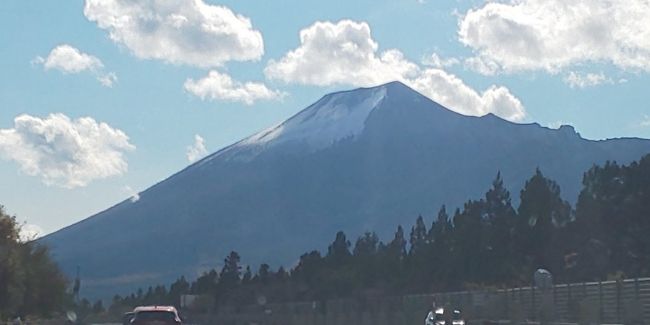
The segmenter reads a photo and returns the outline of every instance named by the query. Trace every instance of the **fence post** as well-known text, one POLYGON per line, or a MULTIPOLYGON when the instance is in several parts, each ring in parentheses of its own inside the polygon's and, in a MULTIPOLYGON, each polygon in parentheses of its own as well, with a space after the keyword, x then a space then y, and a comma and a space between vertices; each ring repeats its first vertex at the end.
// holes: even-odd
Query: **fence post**
POLYGON ((534 316, 531 318, 537 320, 537 309, 535 305, 535 286, 534 284, 530 286, 530 292, 531 308, 530 308, 532 316, 534 316))
POLYGON ((599 323, 601 323, 602 324, 604 317, 603 295, 602 281, 600 279, 598 283, 599 297, 599 323))
POLYGON ((621 320, 621 283, 620 279, 617 279, 616 282, 616 307, 617 321, 620 322, 621 320))
POLYGON ((553 319, 555 320, 557 316, 557 309, 556 294, 557 294, 556 290, 557 286, 553 284, 552 289, 552 301, 553 319))
POLYGON ((504 315, 502 315, 502 319, 508 319, 508 317, 510 314, 510 309, 508 297, 508 293, 507 288, 502 290, 501 290, 503 294, 504 298, 504 302, 503 302, 505 305, 504 315))

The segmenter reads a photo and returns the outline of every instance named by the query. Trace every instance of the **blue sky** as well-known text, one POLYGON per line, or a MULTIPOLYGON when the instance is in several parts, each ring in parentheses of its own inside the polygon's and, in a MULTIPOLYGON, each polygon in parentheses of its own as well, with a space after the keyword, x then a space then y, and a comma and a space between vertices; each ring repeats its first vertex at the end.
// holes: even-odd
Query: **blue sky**
POLYGON ((151 0, 134 3, 124 0, 31 1, 5 0, 0 16, 4 33, 0 33, 0 108, 0 203, 30 229, 46 234, 96 213, 132 196, 188 165, 191 161, 289 117, 329 92, 399 80, 457 112, 477 116, 491 112, 513 121, 556 127, 571 123, 585 138, 650 137, 650 31, 642 19, 650 14, 650 4, 634 0, 613 7, 605 0, 582 0, 567 4, 559 0, 481 1, 400 0, 346 1, 269 1, 151 0))

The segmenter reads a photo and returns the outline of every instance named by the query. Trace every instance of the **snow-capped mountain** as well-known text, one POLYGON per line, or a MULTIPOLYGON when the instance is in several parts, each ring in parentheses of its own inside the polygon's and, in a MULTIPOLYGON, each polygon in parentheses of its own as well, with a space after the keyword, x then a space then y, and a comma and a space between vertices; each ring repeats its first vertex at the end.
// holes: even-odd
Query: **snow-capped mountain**
POLYGON ((564 197, 573 202, 577 197, 583 172, 594 164, 612 160, 627 163, 650 152, 650 140, 626 139, 595 141, 583 139, 568 125, 556 130, 533 124, 514 124, 493 115, 470 117, 454 113, 398 82, 375 87, 329 94, 286 121, 216 152, 141 193, 138 202, 126 201, 41 239, 51 247, 54 257, 69 275, 79 265, 83 271, 85 295, 108 295, 150 284, 165 283, 182 274, 191 277, 210 267, 218 266, 231 249, 239 252, 245 263, 291 266, 303 252, 314 249, 323 249, 340 229, 353 238, 368 230, 375 231, 387 241, 398 224, 411 225, 419 214, 432 218, 443 203, 452 208, 470 199, 482 197, 499 170, 515 200, 524 182, 539 166, 545 175, 559 182, 564 197))

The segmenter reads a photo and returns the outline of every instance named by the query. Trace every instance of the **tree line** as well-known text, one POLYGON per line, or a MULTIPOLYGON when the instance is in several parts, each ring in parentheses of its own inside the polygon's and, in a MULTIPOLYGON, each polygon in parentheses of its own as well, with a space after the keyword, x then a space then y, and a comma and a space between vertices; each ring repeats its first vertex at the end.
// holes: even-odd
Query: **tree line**
POLYGON ((199 306, 205 310, 270 302, 309 301, 369 295, 393 295, 529 285, 534 271, 543 267, 551 272, 556 282, 569 282, 599 280, 618 277, 650 276, 650 170, 650 155, 625 167, 609 161, 603 166, 594 166, 584 174, 582 190, 574 209, 561 195, 560 186, 537 169, 519 193, 519 206, 513 206, 511 194, 505 187, 500 172, 482 198, 468 201, 461 207, 449 212, 443 205, 431 223, 427 223, 424 217, 418 216, 410 230, 398 225, 392 238, 384 243, 374 232, 366 232, 352 243, 343 232, 338 232, 325 252, 315 250, 302 254, 297 265, 289 270, 281 267, 274 271, 268 264, 262 264, 254 273, 248 265, 245 269, 237 252, 231 252, 225 259, 221 270, 212 269, 191 282, 182 277, 168 287, 161 285, 123 297, 115 295, 110 307, 116 309, 145 304, 164 303, 179 305, 181 294, 201 295, 199 306))

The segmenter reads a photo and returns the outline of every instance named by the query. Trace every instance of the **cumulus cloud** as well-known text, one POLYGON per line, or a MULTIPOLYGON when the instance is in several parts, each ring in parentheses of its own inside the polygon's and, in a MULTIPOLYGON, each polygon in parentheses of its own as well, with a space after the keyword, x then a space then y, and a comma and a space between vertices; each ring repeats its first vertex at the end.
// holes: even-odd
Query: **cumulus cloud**
POLYGON ((574 1, 552 0, 515 0, 508 2, 488 2, 481 7, 469 10, 460 18, 458 33, 461 42, 475 51, 476 57, 466 61, 466 65, 481 73, 488 74, 498 72, 510 73, 523 71, 542 70, 552 73, 557 73, 563 69, 578 64, 592 62, 601 62, 610 63, 624 70, 637 70, 650 71, 650 31, 646 19, 650 16, 650 2, 643 0, 616 1, 604 0, 578 0, 574 1))
POLYGON ((135 149, 124 132, 114 128, 105 123, 99 123, 89 117, 84 117, 73 120, 62 114, 51 114, 45 119, 24 114, 15 118, 13 128, 7 129, 0 129, 0 157, 14 161, 20 166, 21 171, 31 176, 39 176, 45 184, 68 188, 82 187, 95 180, 123 174, 127 171, 128 165, 124 156, 125 152, 135 149))
POLYGON ((254 82, 246 82, 244 83, 234 80, 227 74, 213 70, 205 77, 197 80, 187 79, 184 84, 184 89, 190 93, 203 99, 214 100, 222 100, 234 102, 241 102, 250 105, 254 104, 257 100, 276 100, 284 97, 285 93, 267 88, 266 84, 254 82))
POLYGON ((67 44, 61 44, 52 49, 46 58, 38 56, 32 62, 43 66, 45 70, 55 69, 65 74, 76 74, 84 72, 88 72, 95 76, 102 85, 108 87, 112 87, 117 80, 117 76, 112 72, 104 72, 104 66, 100 59, 94 56, 82 52, 78 49, 67 44))
POLYGON ((328 22, 318 22, 300 31, 300 46, 284 55, 280 60, 270 60, 264 72, 268 78, 289 82, 322 86, 337 84, 360 86, 372 86, 395 80, 401 81, 448 108, 463 114, 481 116, 491 112, 507 119, 517 121, 525 117, 526 113, 522 103, 504 87, 492 86, 480 93, 470 87, 457 77, 441 69, 444 65, 456 64, 455 62, 442 60, 436 55, 438 62, 433 62, 433 68, 423 68, 405 58, 402 52, 393 48, 379 53, 377 44, 372 38, 368 23, 343 20, 336 23, 328 22))
POLYGON ((327 22, 318 22, 300 31, 300 46, 277 61, 271 60, 264 71, 268 78, 313 85, 325 86, 333 84, 351 84, 367 86, 376 84, 390 80, 398 80, 405 76, 413 76, 417 73, 418 67, 405 59, 402 53, 397 50, 389 50, 382 53, 377 53, 378 45, 371 37, 369 24, 362 22, 356 22, 348 20, 343 20, 337 23, 327 22))
POLYGON ((563 81, 572 88, 584 88, 591 87, 603 84, 613 84, 614 82, 612 79, 606 76, 602 72, 598 73, 592 73, 582 74, 572 71, 571 71, 564 77, 563 81))
POLYGON ((409 81, 412 87, 433 100, 462 114, 481 116, 489 113, 493 113, 506 119, 513 121, 518 121, 523 119, 526 115, 525 109, 519 99, 512 95, 507 88, 499 86, 491 86, 480 94, 476 91, 467 85, 459 78, 440 69, 428 69, 423 71, 417 78, 409 81))
POLYGON ((85 0, 84 14, 88 20, 94 22, 102 29, 106 30, 113 41, 126 47, 137 57, 145 59, 155 59, 170 63, 204 67, 215 67, 232 60, 238 61, 257 60, 262 56, 264 50, 262 34, 253 28, 250 20, 244 16, 236 14, 227 7, 207 4, 202 0, 156 0, 142 1, 120 0, 85 0))
POLYGON ((193 144, 187 147, 186 154, 187 158, 189 162, 194 162, 204 157, 208 153, 204 143, 204 139, 199 135, 195 133, 194 140, 195 140, 193 144))
POLYGON ((21 241, 25 242, 34 240, 42 236, 44 232, 42 228, 40 226, 33 224, 24 224, 20 226, 20 231, 19 236, 21 241))

